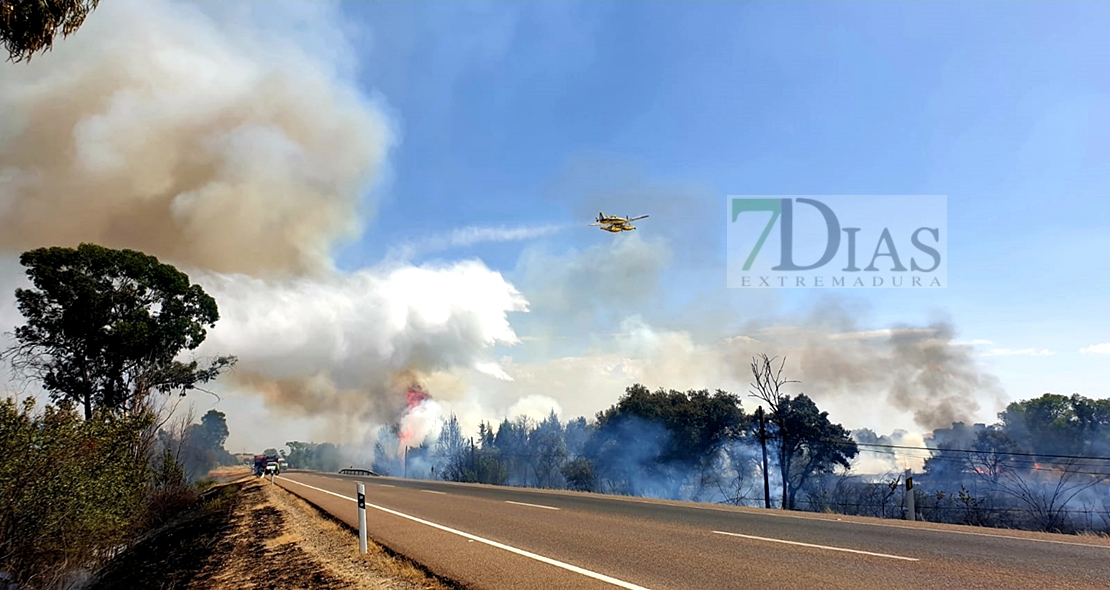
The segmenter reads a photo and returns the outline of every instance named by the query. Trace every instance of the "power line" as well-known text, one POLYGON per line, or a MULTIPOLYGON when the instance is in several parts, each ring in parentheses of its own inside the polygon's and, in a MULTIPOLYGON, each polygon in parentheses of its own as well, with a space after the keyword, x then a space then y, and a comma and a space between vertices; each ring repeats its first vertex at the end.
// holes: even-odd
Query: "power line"
MULTIPOLYGON (((1085 460, 1066 463, 1066 467, 1061 467, 1059 463, 1051 461, 1040 461, 1031 458, 1009 457, 999 458, 998 464, 1004 463, 1008 465, 1036 470, 1046 470, 1051 471, 1063 468, 1075 468, 1079 467, 1094 468, 1105 468, 1110 466, 1106 461, 1096 460, 1085 460)), ((913 456, 907 458, 922 459, 929 461, 942 461, 962 464, 969 461, 969 457, 954 456, 947 454, 929 456, 913 456)), ((863 449, 864 451, 893 458, 898 457, 892 452, 863 449)), ((989 462, 985 461, 976 465, 973 461, 973 466, 988 466, 989 462)))
MULTIPOLYGON (((988 451, 968 449, 962 449, 942 447, 938 448, 905 446, 906 445, 887 445, 875 443, 862 443, 854 441, 857 446, 927 451, 935 453, 946 451, 974 454, 994 454, 1003 456, 1007 455, 1050 459, 1048 458, 1065 459, 1088 460, 1110 461, 1110 457, 1071 455, 1063 455, 1001 451, 988 451)), ((844 441, 830 440, 821 441, 832 444, 848 445, 844 441)))

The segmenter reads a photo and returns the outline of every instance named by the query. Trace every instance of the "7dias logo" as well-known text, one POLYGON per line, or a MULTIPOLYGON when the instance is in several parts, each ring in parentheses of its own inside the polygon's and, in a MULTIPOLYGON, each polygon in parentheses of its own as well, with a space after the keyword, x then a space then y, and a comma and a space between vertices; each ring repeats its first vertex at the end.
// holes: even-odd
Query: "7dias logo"
POLYGON ((730 197, 728 201, 727 262, 729 288, 946 288, 947 197, 941 196, 730 197))

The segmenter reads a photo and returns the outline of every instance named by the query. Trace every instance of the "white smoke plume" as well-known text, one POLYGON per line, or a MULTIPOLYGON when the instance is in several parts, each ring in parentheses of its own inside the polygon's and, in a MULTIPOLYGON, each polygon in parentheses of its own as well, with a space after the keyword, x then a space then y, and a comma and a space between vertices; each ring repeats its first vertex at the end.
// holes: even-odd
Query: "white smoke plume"
MULTIPOLYGON (((831 417, 882 425, 883 407, 909 413, 921 428, 944 426, 975 411, 999 391, 946 324, 866 333, 843 308, 818 308, 811 316, 753 323, 721 339, 720 334, 640 319, 637 313, 658 307, 667 291, 659 274, 674 263, 686 267, 714 265, 720 250, 704 223, 718 210, 713 199, 680 198, 668 191, 646 193, 631 185, 600 205, 608 209, 651 214, 652 237, 616 236, 610 245, 588 247, 570 256, 532 252, 521 258, 522 292, 479 262, 417 267, 399 263, 344 274, 334 267, 333 248, 357 236, 375 212, 374 186, 385 177, 394 133, 383 107, 363 94, 352 73, 357 59, 334 3, 199 4, 161 0, 115 0, 101 4, 77 33, 26 64, 0 64, 0 246, 9 257, 29 248, 87 242, 142 250, 183 268, 217 298, 222 317, 200 354, 236 354, 241 360, 231 382, 264 398, 272 410, 332 420, 337 443, 402 415, 405 388, 418 383, 442 404, 466 413, 468 429, 478 416, 477 404, 540 418, 552 409, 568 417, 595 414, 633 382, 678 389, 723 387, 746 393, 752 354, 788 356, 788 371, 831 417), (594 337, 595 350, 532 363, 490 358, 492 348, 518 342, 509 314, 537 310, 550 315, 529 322, 546 347, 564 337, 594 337), (605 344, 598 328, 623 321, 618 337, 605 344)), ((416 245, 431 250, 555 233, 556 226, 471 230, 416 245)), ((700 299, 690 303, 683 325, 703 322, 718 332, 740 304, 700 299)), ((580 208, 585 220, 595 213, 596 192, 580 208)), ((588 166, 568 175, 588 185, 588 166)))
POLYGON ((91 242, 110 247, 138 249, 178 266, 216 297, 222 317, 198 354, 235 354, 241 363, 229 376, 231 384, 261 395, 273 411, 335 420, 337 442, 399 417, 406 387, 421 382, 434 397, 460 396, 466 384, 454 373, 472 367, 499 375, 497 364, 483 356, 485 348, 517 341, 505 314, 528 309, 522 296, 497 273, 476 262, 420 267, 397 265, 346 273, 336 270, 332 256, 336 246, 357 237, 376 211, 375 187, 387 174, 387 155, 395 137, 383 106, 362 92, 353 73, 357 62, 335 2, 227 6, 166 0, 112 0, 94 10, 81 30, 28 63, 0 65, 0 251, 11 258, 26 249, 91 242))
POLYGON ((405 404, 404 392, 410 385, 422 385, 433 397, 456 398, 464 394, 465 384, 450 375, 456 369, 471 369, 496 373, 497 364, 485 356, 485 349, 499 344, 510 345, 518 342, 506 314, 527 311, 527 302, 502 276, 478 262, 466 261, 447 266, 368 269, 350 274, 281 281, 235 276, 216 275, 197 277, 221 305, 221 319, 197 353, 204 354, 232 351, 242 359, 231 378, 262 393, 279 411, 325 416, 354 424, 395 419, 405 404))

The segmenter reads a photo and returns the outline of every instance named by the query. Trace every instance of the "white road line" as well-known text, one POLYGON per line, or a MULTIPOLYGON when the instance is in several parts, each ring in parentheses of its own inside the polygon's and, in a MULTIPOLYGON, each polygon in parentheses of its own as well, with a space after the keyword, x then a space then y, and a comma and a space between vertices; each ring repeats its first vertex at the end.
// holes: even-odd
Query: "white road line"
POLYGON ((952 534, 987 537, 989 538, 1076 546, 1107 550, 1110 546, 1049 539, 1019 537, 1001 534, 966 531, 943 529, 937 529, 926 527, 873 522, 865 522, 827 518, 815 516, 783 514, 770 511, 764 514, 759 513, 724 510, 718 508, 697 506, 696 509, 705 509, 742 514, 750 514, 758 516, 766 516, 778 518, 792 518, 801 520, 870 526, 947 534, 952 534))
POLYGON ((785 540, 761 537, 741 534, 721 531, 713 531, 714 533, 756 540, 780 543, 821 549, 853 553, 909 561, 921 561, 917 558, 912 558, 843 548, 819 545, 785 540))
MULTIPOLYGON (((647 588, 640 586, 536 554, 444 526, 367 502, 366 506, 466 538, 472 541, 476 541, 576 573, 623 588, 630 590, 650 590, 647 588)), ((354 502, 358 502, 355 498, 349 497, 286 478, 278 478, 312 489, 354 502)))
POLYGON ((430 490, 419 490, 426 493, 442 494, 446 495, 446 492, 430 490))
POLYGON ((506 501, 506 503, 524 506, 553 510, 560 510, 560 508, 540 505, 520 502, 510 501, 506 501))
POLYGON ((378 484, 380 488, 381 487, 395 487, 394 485, 388 484, 378 484))
MULTIPOLYGON (((760 517, 787 518, 852 525, 879 527, 943 534, 949 534, 975 536, 1006 540, 1083 547, 1102 550, 1109 550, 1110 546, 1079 542, 1040 538, 1020 537, 1005 534, 942 529, 918 526, 878 522, 865 522, 827 518, 818 515, 786 514, 776 510, 758 511, 733 510, 709 504, 703 505, 693 505, 654 501, 650 500, 630 497, 610 497, 591 495, 590 498, 605 501, 628 502, 659 506, 659 505, 684 509, 705 510, 760 517)), ((546 496, 551 494, 530 490, 537 495, 546 496)), ((481 485, 479 484, 454 484, 460 486, 481 485)), ((341 481, 352 481, 348 479, 336 478, 341 481)), ((570 497, 582 497, 571 493, 570 497)))
MULTIPOLYGON (((865 522, 827 518, 818 515, 794 514, 785 514, 781 511, 769 510, 762 512, 733 510, 712 505, 687 505, 657 502, 652 500, 629 497, 605 497, 589 496, 603 501, 626 502, 686 509, 702 510, 760 517, 786 518, 851 525, 879 527, 943 534, 949 534, 975 536, 1014 541, 1054 544, 1108 550, 1110 546, 1079 542, 1039 538, 1019 537, 1005 534, 944 529, 938 529, 927 527, 878 522, 865 522)), ((549 495, 542 493, 537 493, 537 495, 549 495)))

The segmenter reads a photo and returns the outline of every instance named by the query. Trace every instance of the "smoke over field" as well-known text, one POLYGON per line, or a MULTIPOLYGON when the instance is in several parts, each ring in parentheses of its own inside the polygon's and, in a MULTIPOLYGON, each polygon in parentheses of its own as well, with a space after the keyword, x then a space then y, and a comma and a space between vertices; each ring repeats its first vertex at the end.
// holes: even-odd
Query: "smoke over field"
MULTIPOLYGON (((419 446, 454 411, 472 432, 480 420, 525 414, 538 422, 551 410, 590 417, 634 381, 662 387, 747 389, 749 358, 761 352, 788 357, 804 392, 839 417, 861 408, 861 423, 907 414, 924 432, 995 408, 1001 391, 947 322, 874 331, 863 327, 853 311, 834 305, 819 306, 804 315, 756 314, 740 303, 695 300, 671 317, 640 315, 663 305, 668 289, 661 276, 675 266, 712 261, 713 237, 700 229, 714 207, 714 199, 686 199, 669 192, 620 189, 637 203, 619 202, 616 191, 590 192, 608 210, 651 210, 652 236, 619 236, 568 254, 522 253, 515 282, 475 260, 419 265, 393 260, 351 272, 337 268, 335 249, 372 232, 390 152, 400 137, 384 106, 357 78, 358 60, 344 16, 335 3, 224 6, 160 0, 117 0, 101 5, 79 32, 29 63, 0 70, 0 249, 10 258, 29 248, 90 242, 145 251, 184 269, 219 301, 221 318, 198 354, 235 354, 241 361, 221 384, 262 400, 273 415, 320 420, 335 442, 362 442, 382 425, 400 427, 402 438, 419 446), (715 323, 721 309, 746 319, 727 334, 691 326, 715 323), (579 337, 578 346, 557 351, 551 342, 579 337), (524 350, 512 357, 496 357, 509 345, 524 350), (412 390, 431 396, 414 404, 412 390), (525 324, 530 340, 517 336, 525 324)), ((425 237, 431 251, 486 240, 521 239, 530 233, 502 228, 425 237)), ((4 290, 19 268, 5 263, 4 290)), ((560 226, 540 225, 536 235, 552 235, 560 226)), ((571 175, 586 179, 589 165, 571 175)), ((611 187, 627 184, 614 175, 611 187)))
MULTIPOLYGON (((25 66, 0 69, 0 106, 5 114, 0 132, 0 245, 7 250, 84 241, 143 250, 193 269, 260 275, 303 273, 329 267, 331 246, 358 235, 360 213, 373 211, 361 198, 380 175, 392 137, 385 115, 357 91, 346 73, 336 69, 327 45, 299 43, 282 35, 284 31, 236 19, 217 20, 194 5, 168 1, 120 0, 102 5, 79 33, 25 66)), ((325 3, 301 15, 325 24, 331 9, 325 3)))
POLYGON ((222 318, 199 354, 237 354, 241 364, 229 377, 238 388, 260 394, 274 411, 334 419, 341 436, 358 436, 367 421, 391 421, 404 405, 407 386, 437 387, 436 396, 460 396, 463 387, 450 371, 475 366, 498 375, 498 366, 482 354, 491 345, 516 341, 505 314, 527 307, 510 283, 477 261, 440 266, 390 266, 349 273, 335 269, 333 249, 359 237, 377 210, 375 188, 386 174, 386 159, 395 136, 384 110, 355 83, 355 56, 336 3, 225 7, 164 0, 118 0, 101 5, 80 31, 30 63, 0 69, 0 247, 9 257, 29 248, 94 242, 109 247, 139 249, 180 267, 218 299, 222 318))

